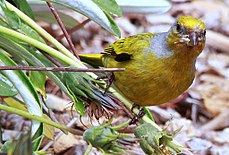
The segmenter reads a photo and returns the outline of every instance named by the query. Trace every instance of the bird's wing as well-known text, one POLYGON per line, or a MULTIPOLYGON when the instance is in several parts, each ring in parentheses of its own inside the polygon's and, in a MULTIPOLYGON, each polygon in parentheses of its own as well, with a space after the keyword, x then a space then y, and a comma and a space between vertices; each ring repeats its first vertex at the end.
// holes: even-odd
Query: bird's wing
POLYGON ((148 48, 150 46, 152 38, 155 36, 155 33, 141 33, 143 34, 139 34, 118 40, 112 44, 110 45, 104 50, 105 52, 104 54, 108 56, 113 56, 116 61, 120 62, 128 60, 130 60, 133 55, 139 52, 141 52, 148 48))

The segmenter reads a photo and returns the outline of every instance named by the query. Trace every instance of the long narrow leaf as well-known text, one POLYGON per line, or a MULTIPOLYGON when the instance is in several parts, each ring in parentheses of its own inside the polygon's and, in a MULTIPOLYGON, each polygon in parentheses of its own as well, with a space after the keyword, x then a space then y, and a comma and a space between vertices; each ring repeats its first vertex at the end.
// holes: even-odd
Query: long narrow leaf
POLYGON ((122 16, 122 12, 119 6, 116 2, 115 0, 93 0, 93 2, 94 2, 104 11, 110 14, 115 15, 119 17, 122 16))
POLYGON ((30 17, 30 18, 35 19, 34 16, 33 12, 28 3, 26 0, 11 0, 11 2, 13 2, 17 8, 18 8, 23 12, 30 17))
POLYGON ((115 35, 119 37, 121 36, 119 29, 114 28, 114 27, 118 27, 112 19, 108 18, 107 17, 105 13, 101 10, 99 6, 95 4, 92 0, 73 0, 69 1, 63 0, 46 0, 66 7, 73 10, 78 12, 86 16, 97 23, 104 28, 115 35))
POLYGON ((45 87, 46 77, 45 73, 36 71, 33 71, 29 72, 30 77, 29 75, 29 77, 32 83, 38 92, 39 91, 45 98, 46 96, 45 87))
MULTIPOLYGON (((55 65, 47 59, 47 58, 40 54, 36 51, 34 49, 26 48, 11 40, 5 36, 0 36, 0 47, 4 49, 9 53, 12 55, 17 56, 19 56, 23 58, 30 64, 36 66, 46 66, 51 67, 55 65)), ((61 74, 63 73, 55 72, 43 72, 53 81, 54 81, 57 86, 70 97, 73 101, 75 100, 75 96, 72 95, 64 84, 61 80, 63 75, 61 74)))
POLYGON ((6 5, 4 0, 0 0, 0 4, 1 12, 3 14, 0 14, 4 17, 6 24, 7 22, 8 27, 11 27, 12 29, 16 29, 20 28, 21 24, 21 22, 20 18, 15 14, 16 13, 8 9, 6 5))
MULTIPOLYGON (((25 74, 21 71, 17 71, 5 70, 6 71, 1 71, 3 75, 5 75, 13 84, 23 99, 29 112, 32 114, 39 115, 37 116, 42 116, 42 114, 41 105, 39 100, 38 95, 31 83, 25 74)), ((15 66, 16 64, 2 51, 0 51, 0 66, 15 66)), ((32 137, 34 138, 35 133, 36 133, 43 130, 43 126, 40 122, 36 121, 32 121, 32 137)), ((40 141, 37 141, 35 145, 38 147, 40 143, 40 141)))
POLYGON ((5 76, 0 73, 0 96, 13 96, 17 94, 17 91, 13 85, 5 76))

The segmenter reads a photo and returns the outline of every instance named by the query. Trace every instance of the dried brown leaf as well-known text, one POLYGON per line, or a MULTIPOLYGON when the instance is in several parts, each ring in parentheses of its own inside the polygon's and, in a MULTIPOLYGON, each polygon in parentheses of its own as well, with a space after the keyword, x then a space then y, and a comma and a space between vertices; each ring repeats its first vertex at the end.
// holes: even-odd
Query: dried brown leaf
POLYGON ((200 90, 200 94, 201 94, 203 99, 203 103, 207 110, 214 115, 216 115, 220 113, 226 111, 224 110, 228 110, 229 106, 229 91, 227 90, 221 89, 223 88, 216 85, 214 85, 205 84, 201 86, 204 87, 200 90))
POLYGON ((75 146, 76 145, 82 145, 82 144, 86 145, 86 142, 81 138, 83 137, 76 136, 70 133, 66 134, 68 135, 65 134, 61 135, 58 139, 54 144, 54 149, 55 153, 59 153, 70 148, 71 147, 75 146))

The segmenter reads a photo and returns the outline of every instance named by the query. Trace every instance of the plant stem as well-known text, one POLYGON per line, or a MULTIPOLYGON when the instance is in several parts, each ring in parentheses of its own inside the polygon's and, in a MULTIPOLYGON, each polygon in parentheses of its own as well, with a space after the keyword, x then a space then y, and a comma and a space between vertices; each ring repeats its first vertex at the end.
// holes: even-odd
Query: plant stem
POLYGON ((56 19, 56 20, 60 27, 62 31, 63 32, 66 39, 72 51, 76 58, 77 57, 79 59, 80 59, 78 55, 78 53, 75 48, 72 42, 71 37, 68 33, 64 25, 55 9, 52 3, 50 2, 46 2, 50 9, 56 19))
MULTIPOLYGON (((82 66, 82 63, 76 63, 75 60, 72 59, 63 54, 56 50, 43 43, 25 35, 10 29, 2 26, 0 26, 0 32, 16 38, 29 44, 35 47, 44 51, 52 56, 53 56, 65 62, 68 62, 68 64, 73 66, 85 68, 83 64, 82 66)), ((78 58, 77 61, 79 61, 78 58)))
POLYGON ((114 130, 118 130, 128 126, 130 122, 131 121, 127 121, 123 123, 116 126, 110 127, 114 130))
MULTIPOLYGON (((109 88, 109 91, 111 91, 113 95, 114 95, 119 99, 130 109, 132 108, 133 103, 130 103, 132 102, 128 100, 123 96, 115 90, 113 88, 109 88)), ((145 123, 149 123, 159 130, 160 131, 162 131, 162 129, 153 121, 148 117, 147 116, 143 116, 142 119, 145 123)), ((137 109, 133 109, 133 112, 136 114, 140 113, 139 112, 139 110, 137 109)))
POLYGON ((21 70, 38 71, 47 71, 56 72, 60 71, 71 72, 118 72, 126 70, 123 68, 110 68, 94 69, 87 69, 81 68, 65 67, 47 67, 31 66, 0 66, 0 70, 21 70))
POLYGON ((47 53, 43 51, 39 51, 47 58, 54 64, 58 67, 63 67, 63 65, 53 57, 51 56, 47 53))
POLYGON ((29 112, 14 108, 10 107, 0 104, 0 109, 8 112, 11 113, 19 115, 32 120, 36 120, 43 123, 53 126, 62 130, 63 130, 73 133, 73 134, 82 135, 83 133, 82 131, 67 127, 68 126, 61 125, 57 123, 50 120, 49 120, 37 115, 34 115, 30 113, 29 112))
POLYGON ((93 144, 89 143, 87 148, 84 154, 85 155, 89 155, 92 149, 92 145, 93 144))
MULTIPOLYGON (((65 58, 60 59, 62 60, 68 64, 74 66, 78 67, 87 68, 82 62, 78 59, 67 49, 53 37, 42 28, 35 22, 22 12, 18 9, 6 1, 7 2, 5 2, 9 10, 14 11, 21 19, 35 30, 42 36, 55 46, 58 50, 62 52, 63 53, 60 53, 52 48, 46 45, 47 49, 46 51, 46 48, 42 48, 42 51, 43 50, 53 56, 55 56, 54 53, 59 55, 58 56, 57 58, 59 57, 61 58, 62 56, 65 58), (68 57, 71 59, 67 59, 66 57, 68 57), (49 52, 52 51, 52 54, 49 52), (73 61, 71 60, 75 60, 73 61), (53 52, 54 51, 56 52, 53 52)), ((96 79, 97 77, 98 76, 91 72, 87 72, 90 76, 96 79)), ((31 43, 28 41, 32 38, 28 39, 30 37, 28 37, 26 41, 26 42, 31 43)), ((41 50, 39 47, 35 46, 37 44, 31 44, 41 50)), ((38 41, 35 42, 38 43, 41 45, 42 44, 38 41)), ((15 34, 12 36, 14 37, 17 35, 15 34)), ((16 33, 19 34, 21 33, 16 33)), ((12 30, 11 31, 12 33, 12 30)))
POLYGON ((81 62, 67 49, 61 44, 53 37, 42 28, 34 21, 31 19, 26 15, 18 9, 12 5, 8 2, 7 1, 5 2, 8 9, 15 12, 21 19, 35 30, 42 36, 55 46, 57 49, 63 53, 68 57, 80 64, 82 64, 82 62, 81 62))

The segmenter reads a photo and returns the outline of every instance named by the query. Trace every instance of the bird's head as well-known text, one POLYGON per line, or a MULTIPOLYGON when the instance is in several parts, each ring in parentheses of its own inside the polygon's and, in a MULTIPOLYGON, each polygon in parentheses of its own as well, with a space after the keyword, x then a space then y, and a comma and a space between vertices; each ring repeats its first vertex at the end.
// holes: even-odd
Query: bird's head
POLYGON ((200 50, 202 51, 205 44, 206 36, 205 38, 206 32, 206 28, 204 22, 203 22, 199 19, 189 16, 180 16, 171 28, 169 32, 168 41, 169 46, 173 48, 183 48, 181 47, 188 48, 201 48, 200 50))

